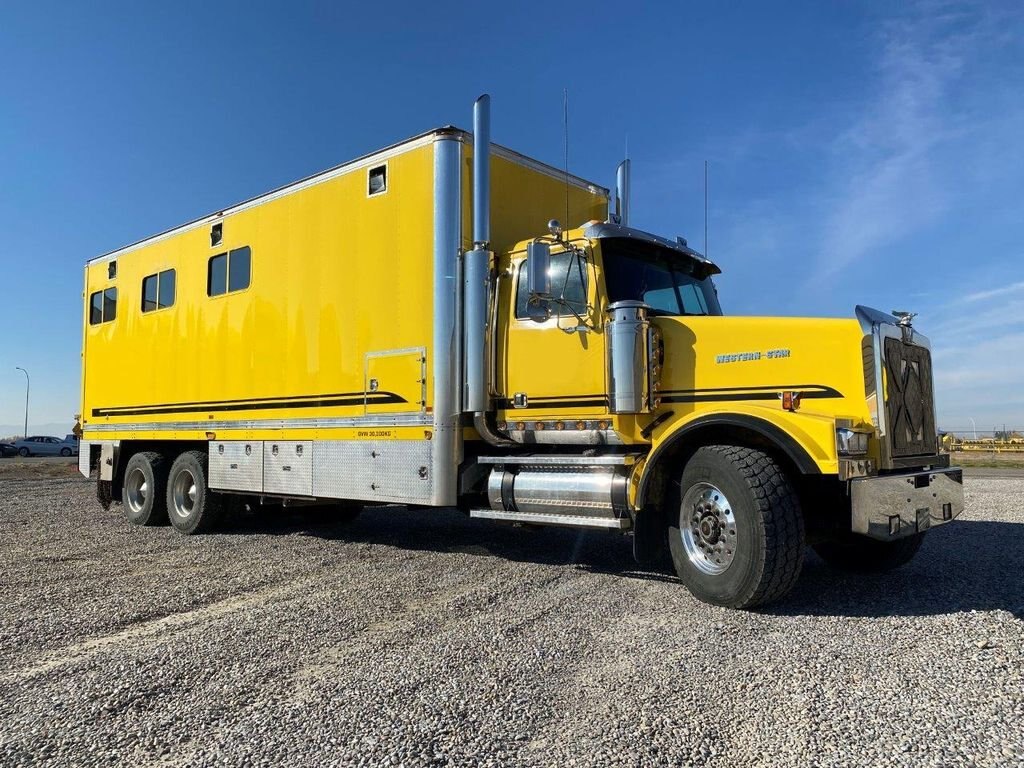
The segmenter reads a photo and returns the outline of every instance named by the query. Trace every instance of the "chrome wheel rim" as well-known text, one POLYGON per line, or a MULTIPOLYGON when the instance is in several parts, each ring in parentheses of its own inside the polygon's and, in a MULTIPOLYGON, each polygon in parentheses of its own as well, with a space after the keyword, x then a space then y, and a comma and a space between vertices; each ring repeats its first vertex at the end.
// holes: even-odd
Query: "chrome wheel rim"
POLYGON ((689 487, 681 504, 679 527, 683 546, 689 560, 701 572, 711 575, 718 575, 727 570, 735 558, 737 540, 736 523, 730 502, 722 491, 712 484, 701 482, 689 487))
POLYGON ((187 469, 181 469, 175 477, 172 486, 173 511, 178 517, 187 518, 192 514, 195 505, 197 490, 195 476, 187 469))
POLYGON ((129 472, 125 483, 125 493, 126 503, 133 513, 140 513, 144 510, 150 491, 145 474, 141 468, 136 467, 129 472))

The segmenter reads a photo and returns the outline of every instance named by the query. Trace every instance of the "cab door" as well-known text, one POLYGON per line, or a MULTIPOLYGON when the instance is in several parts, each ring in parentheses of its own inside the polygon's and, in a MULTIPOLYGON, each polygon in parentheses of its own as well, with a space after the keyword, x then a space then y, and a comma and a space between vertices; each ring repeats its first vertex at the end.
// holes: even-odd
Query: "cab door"
POLYGON ((525 254, 513 254, 510 265, 499 285, 498 386, 501 396, 498 402, 498 420, 507 421, 509 430, 520 432, 546 428, 577 429, 577 421, 606 416, 605 347, 597 289, 597 273, 591 249, 559 250, 552 248, 550 274, 553 299, 530 306, 527 286, 525 254))

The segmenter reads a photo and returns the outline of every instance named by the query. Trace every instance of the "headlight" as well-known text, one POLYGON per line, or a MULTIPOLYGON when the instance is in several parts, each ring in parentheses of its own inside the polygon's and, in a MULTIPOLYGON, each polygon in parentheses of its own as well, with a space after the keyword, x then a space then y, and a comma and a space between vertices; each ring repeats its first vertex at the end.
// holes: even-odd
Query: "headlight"
POLYGON ((868 449, 868 442, 869 434, 865 432, 859 432, 846 428, 836 428, 836 434, 837 450, 839 455, 844 456, 857 456, 866 454, 868 449))

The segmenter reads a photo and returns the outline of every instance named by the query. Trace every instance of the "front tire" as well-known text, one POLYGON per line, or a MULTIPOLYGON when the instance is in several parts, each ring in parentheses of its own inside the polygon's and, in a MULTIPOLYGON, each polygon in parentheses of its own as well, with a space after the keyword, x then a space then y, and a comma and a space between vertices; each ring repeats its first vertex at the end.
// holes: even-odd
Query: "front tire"
POLYGON ((674 506, 669 509, 669 543, 674 567, 682 583, 701 601, 720 606, 743 609, 756 607, 780 599, 790 591, 799 577, 805 553, 804 523, 796 491, 777 462, 762 451, 743 447, 718 445, 702 447, 695 452, 684 468, 674 506))
POLYGON ((63 457, 70 457, 72 452, 69 448, 62 448, 59 454, 63 457))
POLYGON ((844 532, 814 545, 813 549, 827 564, 837 569, 858 573, 884 573, 900 567, 910 562, 920 549, 925 536, 924 532, 892 541, 881 541, 850 532, 844 532))
POLYGON ((133 455, 126 466, 122 488, 122 504, 126 519, 137 525, 153 526, 167 523, 168 517, 166 502, 166 491, 168 472, 166 459, 162 454, 154 452, 141 452, 133 455))
POLYGON ((19 456, 26 458, 30 456, 30 450, 26 447, 21 447, 18 451, 19 456))
POLYGON ((166 489, 166 502, 170 520, 176 530, 187 535, 203 533, 211 531, 222 521, 225 505, 225 497, 211 490, 207 481, 207 455, 200 451, 188 451, 178 456, 171 468, 166 489))

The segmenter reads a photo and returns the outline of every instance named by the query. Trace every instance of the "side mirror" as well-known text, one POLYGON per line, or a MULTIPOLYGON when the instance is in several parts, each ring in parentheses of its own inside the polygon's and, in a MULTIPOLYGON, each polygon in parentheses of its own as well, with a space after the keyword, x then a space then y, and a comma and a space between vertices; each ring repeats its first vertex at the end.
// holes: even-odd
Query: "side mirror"
POLYGON ((527 283, 530 299, 537 297, 546 298, 550 297, 551 292, 550 265, 551 257, 549 244, 542 242, 532 242, 527 244, 527 283))

